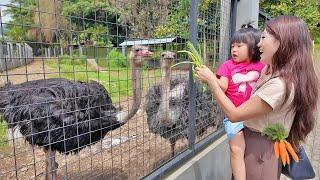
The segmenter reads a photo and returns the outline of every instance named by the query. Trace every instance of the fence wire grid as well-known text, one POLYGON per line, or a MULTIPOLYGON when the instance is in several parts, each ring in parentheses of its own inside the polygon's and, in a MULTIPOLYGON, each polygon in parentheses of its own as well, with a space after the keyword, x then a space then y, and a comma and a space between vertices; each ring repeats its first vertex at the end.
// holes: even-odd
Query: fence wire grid
POLYGON ((0 4, 1 13, 0 74, 0 179, 138 179, 147 175, 195 144, 217 131, 220 121, 218 117, 218 107, 208 87, 194 79, 189 80, 190 68, 187 63, 171 68, 176 63, 189 60, 187 54, 177 52, 186 49, 186 44, 192 36, 196 38, 197 44, 203 55, 204 63, 213 69, 229 55, 231 2, 222 0, 201 0, 195 8, 191 8, 191 0, 18 0, 11 0, 0 4), (196 21, 190 21, 191 9, 197 9, 196 21), (194 124, 194 130, 189 129, 189 122, 194 124), (197 28, 196 32, 189 31, 192 27, 197 28))

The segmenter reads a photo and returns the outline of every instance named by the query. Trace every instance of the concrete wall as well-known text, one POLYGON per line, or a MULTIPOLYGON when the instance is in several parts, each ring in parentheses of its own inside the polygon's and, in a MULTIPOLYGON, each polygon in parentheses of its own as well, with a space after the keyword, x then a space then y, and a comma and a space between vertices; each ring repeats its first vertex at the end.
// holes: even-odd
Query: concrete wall
POLYGON ((259 7, 259 1, 257 0, 240 0, 239 2, 238 0, 237 11, 236 30, 237 30, 241 28, 241 25, 246 24, 249 22, 253 22, 254 27, 257 28, 258 26, 259 7))
POLYGON ((166 175, 164 179, 173 180, 171 179, 180 180, 230 180, 231 178, 230 154, 229 147, 226 135, 225 135, 210 145, 199 153, 189 161, 178 168, 173 170, 166 175))

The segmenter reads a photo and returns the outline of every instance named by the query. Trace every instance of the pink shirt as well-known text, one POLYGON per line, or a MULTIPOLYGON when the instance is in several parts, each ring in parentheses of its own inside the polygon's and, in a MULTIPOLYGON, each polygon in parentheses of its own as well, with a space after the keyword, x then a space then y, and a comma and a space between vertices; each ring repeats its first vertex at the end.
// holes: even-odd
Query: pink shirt
POLYGON ((225 92, 227 97, 231 100, 236 107, 237 107, 243 103, 250 98, 251 94, 252 91, 257 80, 259 79, 261 71, 265 65, 261 62, 259 61, 255 63, 248 62, 236 63, 231 59, 226 61, 219 67, 219 68, 217 72, 218 77, 221 76, 225 76, 228 80, 228 86, 226 92, 225 92))

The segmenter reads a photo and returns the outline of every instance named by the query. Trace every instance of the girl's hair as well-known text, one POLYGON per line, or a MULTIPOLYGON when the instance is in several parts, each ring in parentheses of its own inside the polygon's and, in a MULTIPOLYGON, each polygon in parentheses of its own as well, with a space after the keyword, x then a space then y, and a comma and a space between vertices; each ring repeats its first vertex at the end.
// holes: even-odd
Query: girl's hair
POLYGON ((294 87, 294 98, 292 106, 296 111, 293 123, 287 139, 297 151, 301 142, 303 141, 313 128, 316 120, 315 113, 317 105, 318 95, 318 80, 313 66, 312 55, 312 43, 309 31, 305 23, 297 17, 293 16, 280 16, 271 20, 266 23, 266 31, 273 36, 280 42, 280 46, 274 55, 272 63, 273 72, 279 72, 286 85, 286 90, 285 99, 288 99, 289 95, 289 89, 294 87))
POLYGON ((241 26, 243 27, 237 31, 236 31, 231 40, 231 45, 235 43, 243 43, 247 44, 249 52, 248 51, 250 61, 252 62, 256 62, 260 60, 260 54, 261 54, 257 45, 259 43, 261 35, 260 31, 254 28, 249 24, 245 24, 241 26))

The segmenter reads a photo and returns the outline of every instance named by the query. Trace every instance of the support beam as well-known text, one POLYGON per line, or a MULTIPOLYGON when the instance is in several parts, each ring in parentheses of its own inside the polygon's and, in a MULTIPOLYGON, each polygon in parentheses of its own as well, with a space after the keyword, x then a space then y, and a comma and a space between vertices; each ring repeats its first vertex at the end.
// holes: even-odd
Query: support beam
POLYGON ((258 28, 258 24, 259 8, 259 1, 255 0, 239 0, 237 4, 237 11, 236 26, 236 30, 240 29, 243 24, 247 24, 248 22, 252 22, 252 25, 256 28, 258 28))

